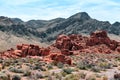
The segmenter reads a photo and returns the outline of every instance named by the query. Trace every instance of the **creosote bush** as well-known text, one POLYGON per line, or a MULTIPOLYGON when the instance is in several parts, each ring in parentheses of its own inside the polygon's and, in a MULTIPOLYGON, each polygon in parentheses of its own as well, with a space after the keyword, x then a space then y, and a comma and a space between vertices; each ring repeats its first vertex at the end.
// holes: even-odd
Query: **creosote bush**
POLYGON ((64 64, 62 62, 58 62, 57 65, 58 68, 63 68, 64 64))
POLYGON ((24 70, 15 68, 16 67, 11 67, 9 70, 9 71, 17 73, 24 73, 24 70))
POLYGON ((91 71, 96 72, 100 72, 100 70, 101 70, 99 66, 93 66, 91 69, 91 71))
POLYGON ((69 68, 64 68, 63 71, 68 74, 71 74, 73 71, 73 69, 69 68))

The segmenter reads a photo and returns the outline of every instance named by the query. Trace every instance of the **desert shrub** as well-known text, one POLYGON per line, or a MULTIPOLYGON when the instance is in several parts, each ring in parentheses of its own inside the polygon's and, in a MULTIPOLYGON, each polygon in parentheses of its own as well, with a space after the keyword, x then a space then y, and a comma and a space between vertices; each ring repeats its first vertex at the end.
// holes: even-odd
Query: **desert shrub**
POLYGON ((44 78, 46 76, 42 73, 44 72, 38 71, 35 71, 31 72, 31 73, 30 77, 34 80, 36 80, 40 78, 44 78))
POLYGON ((66 76, 64 80, 79 80, 81 78, 76 74, 71 74, 67 76, 66 76))
POLYGON ((46 71, 46 68, 42 66, 40 69, 42 71, 46 71))
POLYGON ((32 66, 34 70, 36 70, 40 69, 42 71, 46 71, 45 64, 43 63, 37 63, 35 64, 33 65, 35 66, 32 66))
POLYGON ((68 74, 71 74, 73 71, 73 69, 69 68, 65 68, 62 70, 68 74))
POLYGON ((25 70, 23 76, 30 76, 31 75, 31 71, 30 70, 26 70, 26 72, 25 70))
POLYGON ((42 66, 33 66, 33 70, 37 70, 40 69, 42 71, 46 71, 46 68, 42 66))
POLYGON ((4 62, 2 61, 4 60, 0 59, 0 63, 4 62))
POLYGON ((64 78, 67 74, 66 72, 62 71, 61 73, 64 78))
POLYGON ((21 76, 19 75, 13 75, 12 80, 21 80, 21 76))
POLYGON ((81 62, 81 60, 76 63, 77 64, 77 68, 84 70, 90 69, 92 66, 95 66, 95 64, 90 62, 89 60, 85 59, 83 60, 81 62))
POLYGON ((100 70, 100 67, 96 66, 93 66, 91 69, 91 71, 96 72, 100 72, 101 68, 100 70))
POLYGON ((53 65, 52 64, 48 64, 46 67, 49 69, 47 70, 53 69, 53 65))
POLYGON ((17 73, 24 73, 24 70, 15 68, 16 67, 11 67, 13 68, 9 68, 9 71, 17 73))
POLYGON ((71 64, 76 65, 77 65, 77 62, 74 62, 71 64))
POLYGON ((117 57, 116 60, 119 61, 120 61, 120 57, 117 57))
POLYGON ((62 80, 62 74, 60 73, 55 73, 54 75, 56 79, 61 80, 62 80))
POLYGON ((63 68, 64 64, 62 62, 58 62, 57 65, 58 68, 63 68))
POLYGON ((103 69, 110 69, 112 65, 106 62, 101 62, 101 64, 100 62, 98 66, 102 68, 103 69))
POLYGON ((7 60, 8 61, 4 61, 3 63, 3 66, 10 66, 11 62, 7 60))
POLYGON ((33 68, 33 70, 41 69, 41 66, 37 65, 32 66, 33 68))
POLYGON ((10 80, 8 75, 4 73, 0 73, 0 80, 10 80))
POLYGON ((84 62, 81 62, 77 63, 77 68, 84 70, 87 70, 87 64, 82 63, 84 62))

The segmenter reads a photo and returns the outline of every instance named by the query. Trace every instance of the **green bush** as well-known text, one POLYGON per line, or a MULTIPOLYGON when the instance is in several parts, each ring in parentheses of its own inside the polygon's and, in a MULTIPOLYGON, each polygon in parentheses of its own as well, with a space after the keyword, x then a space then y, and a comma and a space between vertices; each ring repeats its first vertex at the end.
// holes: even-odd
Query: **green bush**
POLYGON ((47 66, 48 70, 53 69, 53 68, 52 64, 48 64, 47 66))
POLYGON ((24 73, 24 70, 15 68, 16 67, 13 67, 9 69, 9 71, 17 73, 24 73))
POLYGON ((96 72, 100 72, 100 67, 96 66, 93 66, 91 69, 91 71, 96 72))
POLYGON ((62 71, 61 73, 64 78, 67 74, 66 72, 62 71))
POLYGON ((58 68, 63 68, 64 64, 62 62, 58 62, 57 65, 58 68))
POLYGON ((65 68, 62 70, 68 74, 71 74, 73 71, 73 69, 69 68, 65 68))
POLYGON ((98 66, 102 68, 103 69, 109 69, 113 66, 109 63, 105 62, 101 62, 101 64, 100 62, 98 66))
POLYGON ((23 77, 24 76, 30 76, 31 75, 31 71, 30 70, 24 71, 23 77))
POLYGON ((82 63, 84 62, 81 62, 77 63, 77 68, 84 70, 87 70, 87 64, 82 63))

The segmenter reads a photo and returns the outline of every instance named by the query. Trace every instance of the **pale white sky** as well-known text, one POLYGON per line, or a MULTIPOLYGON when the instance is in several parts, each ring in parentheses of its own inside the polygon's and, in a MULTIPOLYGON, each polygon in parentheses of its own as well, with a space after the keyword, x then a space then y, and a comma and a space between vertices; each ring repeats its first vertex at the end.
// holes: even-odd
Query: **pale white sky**
POLYGON ((47 20, 55 18, 60 17, 66 18, 76 13, 81 12, 86 12, 93 18, 98 19, 96 20, 106 21, 110 21, 112 23, 116 21, 120 22, 120 0, 0 0, 0 16, 15 17, 20 18, 25 21, 32 19, 42 19, 47 20))

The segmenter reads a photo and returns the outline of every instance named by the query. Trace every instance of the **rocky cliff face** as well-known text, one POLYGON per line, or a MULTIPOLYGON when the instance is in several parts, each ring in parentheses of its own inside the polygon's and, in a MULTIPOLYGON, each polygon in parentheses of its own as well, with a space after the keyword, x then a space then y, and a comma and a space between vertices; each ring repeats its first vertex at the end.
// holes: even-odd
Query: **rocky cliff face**
POLYGON ((112 34, 119 35, 120 33, 120 23, 118 22, 113 23, 115 24, 111 24, 107 21, 99 21, 95 19, 93 19, 85 12, 81 12, 79 13, 78 13, 69 17, 70 18, 63 19, 65 18, 58 18, 50 20, 32 20, 25 22, 18 18, 10 18, 2 16, 0 18, 0 31, 2 31, 4 33, 10 34, 15 36, 18 37, 26 37, 32 39, 36 41, 37 40, 39 42, 50 42, 55 40, 59 34, 68 34, 66 35, 72 34, 76 34, 83 33, 88 34, 92 32, 93 31, 100 30, 104 30, 112 34))

